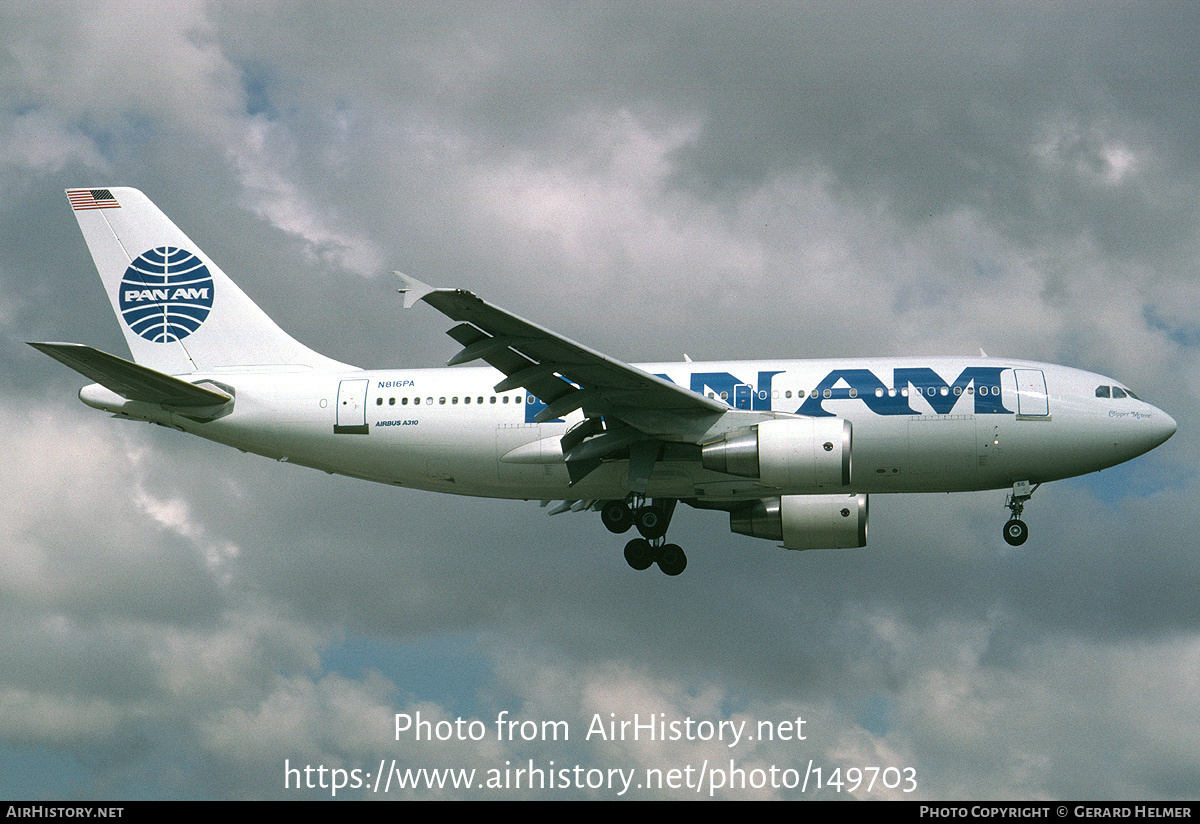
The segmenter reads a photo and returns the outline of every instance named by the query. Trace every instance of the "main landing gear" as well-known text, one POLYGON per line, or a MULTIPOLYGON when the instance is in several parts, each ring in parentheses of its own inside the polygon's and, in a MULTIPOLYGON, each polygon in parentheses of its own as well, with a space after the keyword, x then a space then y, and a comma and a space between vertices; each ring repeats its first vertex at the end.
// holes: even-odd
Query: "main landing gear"
POLYGON ((648 502, 641 496, 631 495, 628 499, 608 501, 601 509, 601 517, 604 524, 612 533, 622 534, 635 525, 642 537, 634 539, 627 543, 624 552, 625 558, 631 567, 637 570, 645 570, 656 562, 663 573, 674 576, 683 572, 687 564, 686 555, 678 545, 665 542, 665 536, 677 501, 673 499, 658 499, 648 502))
POLYGON ((1004 524, 1003 533, 1005 541, 1012 546, 1020 546, 1026 542, 1029 532, 1028 526, 1021 519, 1025 503, 1030 500, 1035 490, 1039 487, 1041 483, 1032 485, 1027 480, 1014 483, 1005 505, 1011 510, 1012 518, 1004 524))

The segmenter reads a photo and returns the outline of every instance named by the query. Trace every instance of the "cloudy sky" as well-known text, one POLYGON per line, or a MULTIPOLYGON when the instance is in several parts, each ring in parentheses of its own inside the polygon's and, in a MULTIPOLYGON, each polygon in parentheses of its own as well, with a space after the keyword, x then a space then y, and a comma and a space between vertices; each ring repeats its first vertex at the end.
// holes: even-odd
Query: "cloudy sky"
MULTIPOLYGON (((0 435, 5 456, 0 532, 0 796, 46 798, 262 798, 330 795, 285 787, 285 765, 376 772, 382 759, 403 768, 646 770, 722 765, 762 771, 875 769, 882 778, 856 798, 1168 798, 1200 795, 1200 513, 1195 401, 1199 392, 1200 12, 1175 3, 788 3, 402 4, 9 2, 0 14, 0 435), (401 309, 390 270, 466 289, 623 360, 977 353, 1052 361, 1110 374, 1177 418, 1180 432, 1163 447, 1117 470, 1043 486, 1026 511, 1033 537, 1017 551, 1002 542, 1004 492, 873 498, 870 546, 858 551, 795 553, 729 533, 722 514, 681 509, 671 534, 690 554, 683 577, 633 573, 595 514, 548 516, 534 503, 452 499, 328 476, 98 413, 75 399, 83 379, 23 343, 65 339, 128 355, 62 190, 72 186, 141 187, 282 325, 311 347, 358 366, 441 365, 456 349, 432 308, 401 309), (805 718, 804 741, 585 741, 591 718, 632 719, 757 725, 805 718), (482 741, 397 741, 394 716, 480 722, 482 741), (567 722, 571 740, 497 740, 498 713, 517 720, 567 722)), ((497 790, 498 797, 617 797, 602 789, 497 790)), ((797 790, 716 789, 717 797, 797 797, 797 790)), ((391 792, 391 797, 483 797, 488 791, 391 792)), ((694 789, 632 790, 627 797, 697 797, 694 789)))

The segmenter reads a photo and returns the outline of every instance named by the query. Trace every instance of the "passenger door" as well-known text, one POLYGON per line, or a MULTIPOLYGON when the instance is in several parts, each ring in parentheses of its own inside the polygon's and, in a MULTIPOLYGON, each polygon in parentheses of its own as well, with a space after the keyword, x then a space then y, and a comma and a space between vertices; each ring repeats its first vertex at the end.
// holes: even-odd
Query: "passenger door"
POLYGON ((1017 418, 1048 418, 1050 413, 1048 406, 1048 396, 1043 370, 1014 369, 1017 388, 1017 418))
POLYGON ((336 418, 334 432, 338 434, 368 434, 368 426, 366 420, 366 396, 369 383, 369 379, 340 380, 338 392, 336 418))

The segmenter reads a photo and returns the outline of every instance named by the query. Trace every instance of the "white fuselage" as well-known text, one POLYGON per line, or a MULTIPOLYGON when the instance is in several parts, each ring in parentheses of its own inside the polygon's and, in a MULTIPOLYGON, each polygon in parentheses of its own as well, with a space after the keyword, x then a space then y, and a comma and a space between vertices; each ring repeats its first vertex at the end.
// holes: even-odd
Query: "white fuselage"
MULTIPOLYGON (((853 424, 851 483, 825 492, 948 492, 1011 487, 1017 480, 1037 483, 1096 471, 1132 459, 1168 439, 1176 424, 1166 413, 1132 396, 1098 397, 1097 388, 1120 385, 1100 375, 1050 364, 983 358, 908 358, 900 359, 652 363, 638 367, 737 408, 846 419, 853 424)), ((126 400, 95 384, 81 390, 81 398, 90 405, 130 417, 160 422, 247 451, 332 472, 395 485, 464 495, 526 499, 621 499, 628 493, 627 461, 612 459, 571 487, 558 440, 582 415, 577 411, 565 420, 537 423, 533 416, 544 407, 521 389, 498 393, 492 388, 505 376, 490 367, 343 371, 226 372, 186 376, 194 384, 210 379, 234 390, 235 402, 229 415, 202 424, 153 405, 126 400)), ((703 469, 695 444, 681 444, 678 453, 665 452, 650 476, 649 496, 720 501, 814 492, 770 487, 757 480, 703 469)))

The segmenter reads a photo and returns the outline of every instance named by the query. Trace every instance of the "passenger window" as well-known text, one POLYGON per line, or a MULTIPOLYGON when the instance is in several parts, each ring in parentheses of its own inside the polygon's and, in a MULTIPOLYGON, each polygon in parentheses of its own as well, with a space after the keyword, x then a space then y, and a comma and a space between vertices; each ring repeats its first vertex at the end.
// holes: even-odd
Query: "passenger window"
POLYGON ((377 405, 382 405, 383 401, 382 397, 378 397, 376 403, 377 401, 377 405))
POLYGON ((396 401, 395 397, 391 397, 390 399, 389 397, 389 404, 390 406, 394 406, 396 402, 396 401))

